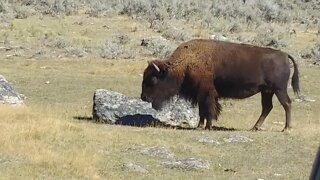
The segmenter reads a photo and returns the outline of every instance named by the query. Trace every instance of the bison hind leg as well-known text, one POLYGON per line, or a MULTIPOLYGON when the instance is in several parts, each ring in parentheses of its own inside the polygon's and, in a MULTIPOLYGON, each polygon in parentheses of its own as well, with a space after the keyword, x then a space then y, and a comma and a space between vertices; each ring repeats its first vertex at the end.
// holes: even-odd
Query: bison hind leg
POLYGON ((288 95, 286 90, 279 90, 275 93, 279 101, 283 107, 285 111, 286 119, 285 127, 284 127, 283 131, 286 131, 290 129, 291 127, 291 101, 289 96, 288 95))
POLYGON ((250 130, 255 131, 259 130, 265 119, 273 108, 272 99, 272 98, 274 94, 273 92, 262 91, 261 94, 261 99, 262 111, 260 116, 258 120, 254 126, 254 127, 250 130))

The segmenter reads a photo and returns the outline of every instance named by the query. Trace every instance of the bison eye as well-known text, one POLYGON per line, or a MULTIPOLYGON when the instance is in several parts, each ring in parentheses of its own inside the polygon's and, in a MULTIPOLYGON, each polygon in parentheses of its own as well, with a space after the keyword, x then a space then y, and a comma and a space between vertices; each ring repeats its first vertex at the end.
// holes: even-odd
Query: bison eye
POLYGON ((157 77, 152 77, 151 79, 152 85, 156 85, 158 82, 158 81, 157 77))

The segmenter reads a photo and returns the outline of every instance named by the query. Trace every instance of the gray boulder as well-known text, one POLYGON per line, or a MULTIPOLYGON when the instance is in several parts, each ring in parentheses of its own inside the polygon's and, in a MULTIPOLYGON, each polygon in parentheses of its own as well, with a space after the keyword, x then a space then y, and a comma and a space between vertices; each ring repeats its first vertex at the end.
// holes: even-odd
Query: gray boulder
POLYGON ((24 105, 23 100, 19 94, 10 84, 1 74, 0 76, 0 104, 18 105, 24 105))
POLYGON ((186 158, 188 159, 176 160, 164 162, 162 163, 166 166, 173 169, 193 170, 205 170, 210 169, 210 164, 206 161, 200 160, 202 159, 190 158, 186 158))
POLYGON ((165 158, 168 159, 172 159, 174 156, 174 154, 170 152, 170 151, 163 147, 154 147, 142 146, 138 148, 137 147, 137 151, 141 154, 157 157, 165 158))
POLYGON ((149 173, 147 172, 149 171, 144 168, 140 166, 130 162, 126 162, 128 163, 124 163, 123 166, 124 169, 137 172, 142 173, 149 173))
POLYGON ((229 138, 224 138, 224 141, 228 143, 236 143, 240 142, 241 144, 241 142, 245 143, 249 142, 253 142, 254 140, 250 138, 245 136, 239 135, 233 134, 235 135, 230 135, 229 138))
POLYGON ((201 138, 197 141, 204 144, 215 144, 219 145, 221 143, 219 141, 211 137, 206 136, 201 138))
POLYGON ((190 103, 185 100, 180 98, 174 97, 171 102, 167 103, 165 107, 161 111, 157 111, 152 108, 151 104, 143 101, 139 98, 129 97, 119 93, 103 89, 99 89, 95 91, 93 99, 93 119, 106 123, 111 124, 116 124, 136 126, 151 126, 162 125, 167 126, 189 128, 193 128, 197 126, 198 122, 198 116, 195 108, 190 103))

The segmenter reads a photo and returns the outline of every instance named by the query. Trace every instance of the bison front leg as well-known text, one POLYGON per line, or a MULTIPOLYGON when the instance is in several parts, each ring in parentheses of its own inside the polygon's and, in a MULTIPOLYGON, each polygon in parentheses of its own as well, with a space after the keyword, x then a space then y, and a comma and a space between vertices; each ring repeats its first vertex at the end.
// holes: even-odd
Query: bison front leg
POLYGON ((217 120, 219 113, 220 115, 221 106, 218 102, 218 100, 216 96, 215 97, 213 93, 205 93, 207 94, 203 96, 199 102, 199 103, 200 123, 199 124, 200 126, 201 120, 201 119, 205 119, 200 117, 205 117, 206 121, 206 124, 205 129, 211 130, 212 128, 212 119, 217 120))
POLYGON ((206 124, 205 129, 211 130, 212 128, 212 120, 218 120, 218 116, 220 112, 221 106, 216 99, 209 107, 208 105, 208 113, 206 117, 207 121, 206 124))
POLYGON ((205 117, 204 116, 200 116, 200 119, 198 124, 198 128, 202 128, 204 124, 204 121, 205 117))
POLYGON ((204 121, 206 117, 206 112, 205 108, 204 103, 200 102, 199 105, 199 115, 200 119, 198 124, 198 128, 203 128, 204 124, 204 121))

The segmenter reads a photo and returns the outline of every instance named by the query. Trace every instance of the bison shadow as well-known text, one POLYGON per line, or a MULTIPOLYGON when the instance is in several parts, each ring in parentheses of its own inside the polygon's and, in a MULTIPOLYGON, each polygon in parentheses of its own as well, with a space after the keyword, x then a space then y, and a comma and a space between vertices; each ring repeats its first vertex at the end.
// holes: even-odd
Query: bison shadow
MULTIPOLYGON (((150 115, 146 115, 137 114, 133 115, 127 115, 119 118, 114 124, 117 125, 127 126, 138 127, 146 127, 165 128, 170 128, 180 130, 205 130, 203 129, 198 128, 178 127, 174 127, 166 124, 154 118, 150 115)), ((106 122, 106 121, 93 118, 94 117, 86 116, 75 116, 74 119, 79 120, 85 121, 89 121, 101 124, 110 124, 106 122)), ((213 125, 212 130, 217 131, 235 131, 238 129, 232 128, 228 128, 220 126, 214 126, 213 125)))

